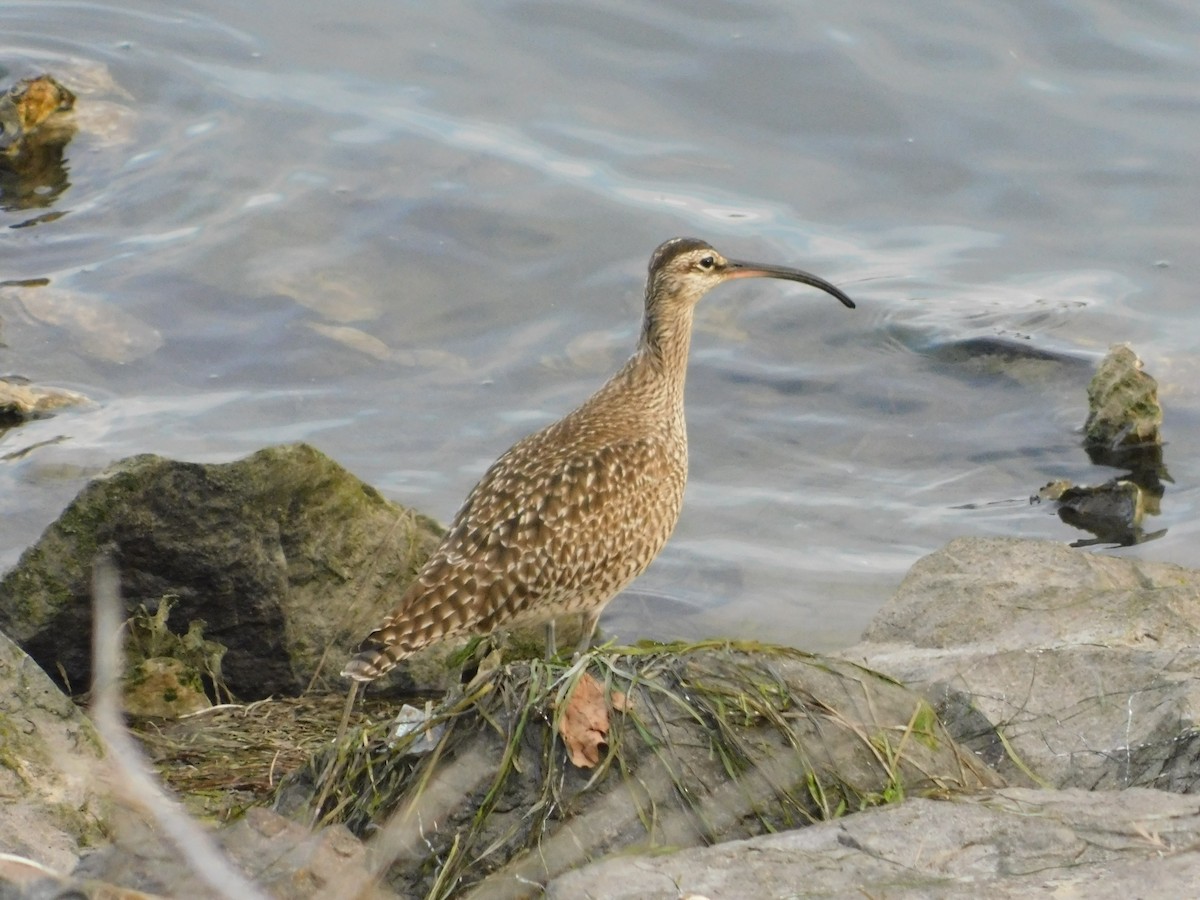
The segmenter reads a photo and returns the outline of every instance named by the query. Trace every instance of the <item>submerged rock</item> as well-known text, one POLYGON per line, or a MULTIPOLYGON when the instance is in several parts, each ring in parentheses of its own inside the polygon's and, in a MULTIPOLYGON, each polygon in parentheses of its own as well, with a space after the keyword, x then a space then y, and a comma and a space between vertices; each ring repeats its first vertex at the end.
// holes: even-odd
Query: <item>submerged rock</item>
POLYGON ((28 282, 0 284, 0 309, 11 308, 33 321, 67 338, 83 354, 95 360, 119 364, 129 363, 158 351, 163 346, 163 337, 159 331, 103 297, 47 284, 44 280, 36 279, 28 282))
POLYGON ((968 377, 1002 377, 1022 384, 1037 385, 1062 376, 1063 370, 1073 370, 1087 365, 1086 359, 1055 350, 1041 347, 1027 339, 1021 339, 1017 336, 987 335, 924 344, 917 348, 923 353, 943 364, 950 366, 952 371, 968 377))

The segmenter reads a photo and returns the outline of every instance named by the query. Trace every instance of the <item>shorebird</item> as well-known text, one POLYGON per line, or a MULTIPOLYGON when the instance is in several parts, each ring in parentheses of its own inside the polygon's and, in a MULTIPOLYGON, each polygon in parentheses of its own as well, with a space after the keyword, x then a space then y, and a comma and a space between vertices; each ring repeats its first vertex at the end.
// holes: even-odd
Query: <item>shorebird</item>
POLYGON ((517 442, 487 470, 454 518, 444 538, 388 616, 367 637, 341 674, 357 681, 372 681, 392 669, 401 659, 438 640, 461 634, 483 634, 517 623, 547 622, 548 654, 555 655, 553 619, 572 613, 583 613, 583 632, 577 654, 587 650, 603 607, 645 569, 665 545, 679 518, 687 475, 688 454, 684 412, 684 387, 695 304, 710 290, 726 281, 755 277, 785 279, 818 288, 854 309, 854 301, 830 282, 801 270, 727 259, 704 240, 677 237, 660 245, 650 257, 642 330, 634 355, 593 396, 560 420, 517 442))

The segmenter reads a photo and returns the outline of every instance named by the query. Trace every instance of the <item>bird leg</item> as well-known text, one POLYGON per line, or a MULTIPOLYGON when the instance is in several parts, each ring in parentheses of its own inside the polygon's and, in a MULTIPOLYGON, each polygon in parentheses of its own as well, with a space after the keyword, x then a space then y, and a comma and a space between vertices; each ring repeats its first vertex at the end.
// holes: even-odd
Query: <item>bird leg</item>
POLYGON ((546 622, 546 660, 549 661, 553 660, 557 654, 556 643, 556 620, 552 618, 546 622))
POLYGON ((582 615, 581 624, 581 634, 579 643, 574 654, 573 659, 577 660, 583 656, 590 648, 591 642, 597 627, 600 614, 597 610, 597 612, 586 612, 582 615))

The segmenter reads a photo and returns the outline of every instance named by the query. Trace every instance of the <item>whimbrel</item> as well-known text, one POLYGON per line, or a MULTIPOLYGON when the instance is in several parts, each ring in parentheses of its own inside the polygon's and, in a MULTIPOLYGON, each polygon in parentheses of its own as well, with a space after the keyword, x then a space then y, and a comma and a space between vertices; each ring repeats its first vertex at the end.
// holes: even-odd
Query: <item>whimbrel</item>
POLYGON ((549 652, 553 654, 553 619, 571 613, 584 614, 580 653, 588 648, 600 613, 609 601, 637 577, 660 552, 678 521, 687 475, 687 441, 684 413, 684 389, 694 305, 713 287, 733 279, 755 277, 786 279, 817 287, 853 309, 854 302, 833 284, 801 270, 726 259, 705 241, 677 237, 656 248, 649 262, 642 333, 632 358, 577 410, 517 443, 494 463, 467 497, 440 544, 384 621, 365 640, 342 674, 358 681, 372 681, 392 669, 399 660, 431 643, 454 635, 487 632, 519 622, 548 621, 549 652))

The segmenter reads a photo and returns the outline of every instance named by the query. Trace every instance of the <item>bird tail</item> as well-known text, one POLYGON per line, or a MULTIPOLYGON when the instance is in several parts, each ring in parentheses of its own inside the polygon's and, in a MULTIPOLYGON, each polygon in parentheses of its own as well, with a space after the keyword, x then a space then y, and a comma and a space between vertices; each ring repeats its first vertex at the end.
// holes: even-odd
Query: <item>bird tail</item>
POLYGON ((370 682, 384 675, 396 666, 400 658, 388 651, 397 649, 368 638, 342 670, 342 676, 361 682, 370 682))
POLYGON ((343 676, 359 681, 372 681, 387 673, 402 660, 432 643, 469 631, 477 625, 487 612, 478 601, 479 588, 473 571, 464 575, 444 558, 434 557, 410 587, 384 622, 367 636, 343 670, 343 676))
POLYGON ((440 595, 426 592, 412 597, 406 596, 383 624, 367 635, 342 672, 342 676, 363 682, 373 681, 395 668, 400 661, 431 644, 461 632, 472 623, 454 615, 457 607, 440 595))

